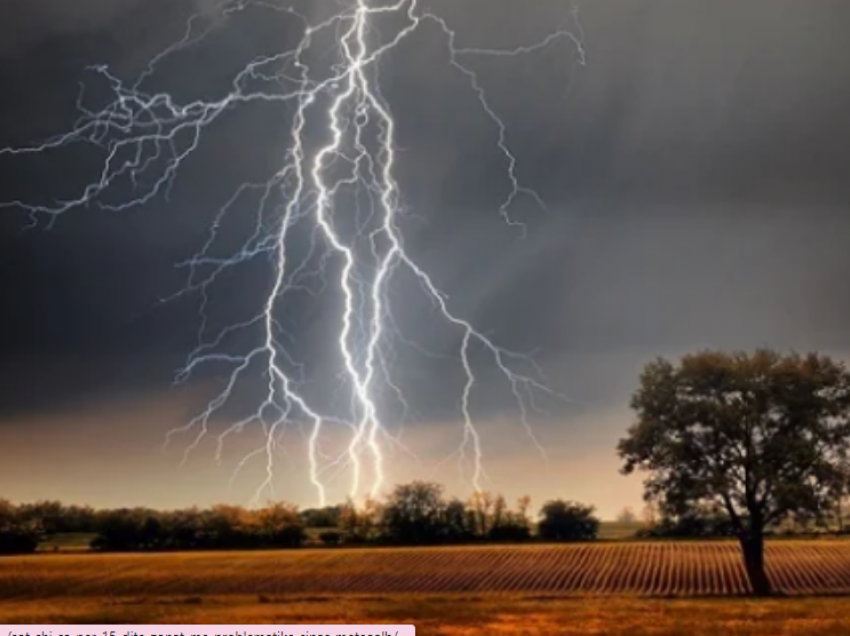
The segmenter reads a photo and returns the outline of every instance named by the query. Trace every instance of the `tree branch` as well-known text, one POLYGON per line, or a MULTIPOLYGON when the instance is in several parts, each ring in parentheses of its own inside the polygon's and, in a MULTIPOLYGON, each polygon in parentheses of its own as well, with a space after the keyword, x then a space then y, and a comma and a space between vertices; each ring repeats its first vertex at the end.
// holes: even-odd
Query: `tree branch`
POLYGON ((736 529, 741 533, 744 529, 741 519, 734 507, 728 492, 723 492, 721 495, 724 505, 736 529))

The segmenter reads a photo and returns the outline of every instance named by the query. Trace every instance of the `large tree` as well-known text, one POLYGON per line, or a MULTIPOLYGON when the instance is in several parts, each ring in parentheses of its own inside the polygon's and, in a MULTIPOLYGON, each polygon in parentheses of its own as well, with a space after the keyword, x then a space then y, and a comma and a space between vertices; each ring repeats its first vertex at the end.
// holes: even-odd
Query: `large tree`
POLYGON ((794 513, 826 514, 846 480, 846 464, 850 434, 850 375, 842 364, 822 355, 783 355, 767 349, 748 354, 707 351, 683 357, 677 366, 661 358, 645 366, 631 404, 639 418, 618 445, 625 475, 639 469, 648 473, 645 483, 645 499, 658 502, 667 515, 684 515, 701 505, 718 505, 727 511, 740 544, 753 594, 768 595, 772 588, 764 567, 764 528, 794 513))

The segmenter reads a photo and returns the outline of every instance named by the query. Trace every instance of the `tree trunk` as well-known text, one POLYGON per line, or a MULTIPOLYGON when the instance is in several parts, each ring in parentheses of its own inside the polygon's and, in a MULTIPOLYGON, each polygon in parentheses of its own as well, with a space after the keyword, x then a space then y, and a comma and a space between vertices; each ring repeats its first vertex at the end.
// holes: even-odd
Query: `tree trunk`
POLYGON ((739 536, 739 540, 742 550, 746 572, 754 596, 768 596, 773 592, 764 567, 764 540, 762 531, 753 529, 739 536))

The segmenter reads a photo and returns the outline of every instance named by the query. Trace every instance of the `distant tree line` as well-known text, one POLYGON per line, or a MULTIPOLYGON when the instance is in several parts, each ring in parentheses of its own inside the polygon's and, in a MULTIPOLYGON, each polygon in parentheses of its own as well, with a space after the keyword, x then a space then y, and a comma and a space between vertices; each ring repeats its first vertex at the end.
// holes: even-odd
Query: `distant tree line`
MULTIPOLYGON (((530 541, 586 541, 598 538, 600 524, 593 507, 570 501, 554 500, 544 503, 534 521, 529 515, 530 498, 520 498, 512 509, 503 496, 478 492, 467 501, 444 497, 442 487, 433 483, 417 482, 398 486, 383 502, 369 501, 360 506, 346 504, 301 510, 280 501, 251 509, 229 505, 164 511, 145 508, 94 509, 88 506, 64 505, 56 500, 16 505, 0 498, 0 554, 34 553, 40 543, 63 534, 92 534, 91 549, 106 551, 296 548, 310 542, 328 546, 355 545, 437 545, 479 543, 518 543, 530 541)), ((736 529, 727 513, 717 506, 698 505, 679 515, 667 513, 657 505, 647 504, 640 518, 628 508, 622 511, 615 520, 632 536, 640 539, 735 538, 736 529)), ((824 524, 822 520, 800 513, 767 530, 765 534, 792 534, 830 531, 849 532, 847 525, 824 524)))
MULTIPOLYGON (((632 519, 627 522, 618 519, 618 522, 638 526, 634 534, 635 538, 644 539, 717 538, 738 537, 738 529, 729 514, 719 506, 713 505, 697 504, 681 514, 673 514, 659 510, 651 504, 645 508, 642 520, 632 519)), ((766 536, 791 536, 837 534, 841 535, 850 534, 850 528, 847 524, 844 512, 846 505, 844 498, 835 504, 834 513, 816 516, 805 511, 792 511, 781 522, 767 525, 762 533, 766 536)), ((746 524, 750 522, 747 513, 741 513, 738 522, 746 524)))
POLYGON ((308 529, 320 531, 313 538, 326 545, 438 545, 483 542, 568 541, 594 540, 597 536, 600 522, 594 515, 594 507, 556 499, 543 505, 536 522, 529 517, 530 498, 523 497, 511 508, 500 494, 478 493, 468 501, 445 497, 441 485, 417 481, 399 486, 383 501, 368 501, 358 507, 349 501, 342 505, 300 511, 294 506, 279 502, 252 509, 230 505, 163 511, 140 507, 99 510, 85 506, 66 506, 56 500, 17 505, 0 499, 0 554, 33 552, 45 538, 66 533, 92 533, 91 549, 106 551, 297 548, 308 540, 308 529))
MULTIPOLYGON (((850 373, 843 363, 819 354, 782 354, 764 348, 751 353, 710 351, 688 354, 675 363, 661 358, 646 364, 630 404, 637 417, 617 446, 624 474, 643 473, 644 498, 649 504, 639 536, 646 538, 734 537, 739 543, 750 587, 757 596, 773 592, 765 564, 764 538, 770 534, 821 531, 847 532, 843 517, 850 492, 850 373)), ((397 487, 385 500, 302 511, 281 502, 251 510, 230 506, 163 512, 145 509, 96 510, 47 502, 18 506, 0 500, 0 552, 34 551, 42 535, 66 532, 95 532, 94 548, 104 550, 294 547, 304 544, 308 528, 322 528, 318 538, 327 545, 364 544, 429 545, 478 542, 569 541, 596 539, 600 524, 591 506, 559 500, 544 503, 535 522, 528 517, 529 498, 521 498, 512 509, 501 496, 478 493, 468 501, 445 498, 441 485, 417 481, 397 487)), ((618 518, 621 524, 635 524, 636 516, 628 510, 618 518)))

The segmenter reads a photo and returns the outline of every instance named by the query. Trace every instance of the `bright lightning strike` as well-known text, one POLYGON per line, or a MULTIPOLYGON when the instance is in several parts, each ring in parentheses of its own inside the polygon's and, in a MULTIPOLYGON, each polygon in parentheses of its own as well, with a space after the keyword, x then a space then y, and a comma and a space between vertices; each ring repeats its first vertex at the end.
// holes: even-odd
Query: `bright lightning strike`
POLYGON ((564 39, 571 44, 580 64, 585 56, 575 6, 571 13, 573 29, 557 29, 538 42, 513 49, 462 48, 448 22, 416 0, 385 2, 354 0, 334 15, 312 24, 303 14, 271 0, 241 0, 220 5, 215 20, 201 13, 189 19, 183 38, 154 57, 136 81, 127 84, 104 65, 91 69, 107 81, 112 97, 103 109, 88 110, 82 92, 78 101, 80 117, 70 131, 30 147, 0 149, 0 156, 43 153, 75 144, 95 145, 104 153, 99 174, 75 197, 46 206, 13 200, 2 205, 27 209, 34 225, 46 218, 48 228, 65 212, 92 205, 119 212, 169 195, 182 165, 198 151, 205 132, 228 111, 251 102, 275 103, 293 109, 288 148, 276 173, 269 180, 243 184, 218 211, 202 249, 181 265, 189 272, 186 286, 174 297, 197 293, 201 299, 198 344, 175 379, 183 383, 202 367, 216 363, 230 367, 224 387, 195 418, 168 434, 188 433, 194 436, 185 450, 187 457, 209 433, 251 368, 261 366, 266 382, 264 396, 253 411, 218 434, 217 457, 221 457, 227 437, 254 425, 263 430, 263 446, 241 459, 237 471, 255 457, 264 457, 266 474, 254 497, 273 490, 276 454, 287 428, 308 425, 308 472, 321 506, 326 504, 329 472, 350 472, 350 497, 379 496, 386 481, 386 450, 401 444, 383 420, 377 394, 390 389, 406 408, 405 396, 392 377, 390 335, 397 337, 389 288, 400 269, 414 275, 442 318, 462 335, 457 357, 467 379, 459 389, 463 437, 456 457, 472 465, 471 486, 478 492, 484 487, 482 432, 476 427, 470 401, 477 382, 470 356, 472 346, 482 347, 512 388, 526 432, 543 455, 527 418, 539 392, 555 395, 535 365, 536 378, 515 371, 516 362, 530 359, 502 348, 452 309, 448 298, 407 249, 398 221, 404 213, 396 177, 396 121, 379 88, 377 64, 417 31, 432 27, 447 46, 451 68, 465 78, 495 130, 495 147, 503 154, 510 191, 498 211, 504 222, 525 229, 510 213, 517 198, 528 197, 543 207, 540 197, 516 177, 517 160, 509 148, 507 127, 491 105, 468 59, 530 55, 564 39), (282 12, 304 27, 295 47, 251 61, 234 76, 230 91, 219 100, 181 103, 170 94, 144 89, 165 60, 197 45, 236 14, 253 7, 282 12), (303 391, 303 367, 287 351, 288 334, 277 318, 285 301, 297 292, 315 292, 312 281, 334 289, 342 301, 335 344, 342 363, 340 377, 351 392, 350 408, 340 417, 326 404, 312 404, 303 391), (274 271, 264 305, 250 318, 209 335, 207 309, 213 287, 229 269, 265 257, 274 271), (213 256, 222 223, 250 195, 259 196, 253 233, 238 250, 226 257, 213 256), (347 207, 338 203, 343 193, 355 189, 369 198, 367 219, 356 209, 356 231, 345 230, 347 207), (337 62, 322 73, 310 59, 311 49, 320 38, 332 36, 337 62), (239 354, 227 353, 226 341, 253 328, 263 334, 256 346, 239 354), (343 452, 329 452, 325 443, 329 427, 347 433, 349 441, 343 452), (293 250, 295 228, 309 227, 309 255, 300 257, 293 250), (400 26, 381 43, 374 23, 389 16, 400 26), (135 195, 115 203, 107 197, 129 179, 135 195), (318 120, 326 139, 318 144, 311 129, 318 120), (315 271, 309 265, 318 253, 321 265, 315 271), (367 465, 372 479, 364 488, 367 465), (272 206, 276 196, 285 204, 272 206))

